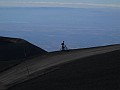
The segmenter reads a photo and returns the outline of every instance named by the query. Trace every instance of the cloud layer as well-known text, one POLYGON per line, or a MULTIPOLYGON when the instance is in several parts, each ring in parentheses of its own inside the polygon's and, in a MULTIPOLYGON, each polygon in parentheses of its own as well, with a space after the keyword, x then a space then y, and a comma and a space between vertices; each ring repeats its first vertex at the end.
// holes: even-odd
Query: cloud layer
POLYGON ((109 7, 120 8, 120 4, 101 4, 87 3, 67 3, 53 2, 0 2, 0 6, 4 6, 17 7, 71 7, 75 8, 88 7, 109 7))

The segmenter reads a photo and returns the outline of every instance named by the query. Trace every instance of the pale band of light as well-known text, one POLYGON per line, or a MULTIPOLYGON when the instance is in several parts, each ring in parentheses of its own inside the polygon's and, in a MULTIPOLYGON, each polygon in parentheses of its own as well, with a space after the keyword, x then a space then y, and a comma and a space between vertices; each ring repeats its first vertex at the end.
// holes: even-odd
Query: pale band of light
POLYGON ((71 7, 75 8, 86 7, 109 7, 120 8, 120 4, 99 4, 85 3, 67 3, 53 2, 0 2, 0 6, 11 6, 15 7, 13 6, 18 7, 71 7))

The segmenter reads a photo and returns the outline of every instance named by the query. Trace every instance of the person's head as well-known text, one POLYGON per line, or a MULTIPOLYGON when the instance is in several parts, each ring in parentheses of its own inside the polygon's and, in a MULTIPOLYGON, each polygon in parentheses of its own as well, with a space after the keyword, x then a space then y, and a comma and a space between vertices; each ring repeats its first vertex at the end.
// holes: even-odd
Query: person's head
POLYGON ((64 41, 63 42, 64 44, 64 41))

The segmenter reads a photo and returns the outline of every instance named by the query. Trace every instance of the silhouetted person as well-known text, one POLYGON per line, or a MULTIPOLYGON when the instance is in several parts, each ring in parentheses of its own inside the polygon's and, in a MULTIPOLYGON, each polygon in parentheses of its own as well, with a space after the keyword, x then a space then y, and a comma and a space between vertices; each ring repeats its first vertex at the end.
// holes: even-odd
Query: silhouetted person
POLYGON ((65 50, 65 46, 64 41, 60 44, 62 45, 62 50, 65 50))

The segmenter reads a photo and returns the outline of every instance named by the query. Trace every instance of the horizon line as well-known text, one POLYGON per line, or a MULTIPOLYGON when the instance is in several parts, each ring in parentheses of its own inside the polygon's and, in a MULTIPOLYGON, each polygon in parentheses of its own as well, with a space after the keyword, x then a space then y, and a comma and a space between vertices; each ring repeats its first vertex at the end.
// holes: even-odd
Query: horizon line
POLYGON ((0 7, 61 7, 76 8, 106 8, 104 7, 111 8, 120 8, 120 4, 102 4, 88 3, 68 3, 54 2, 0 2, 0 7))

